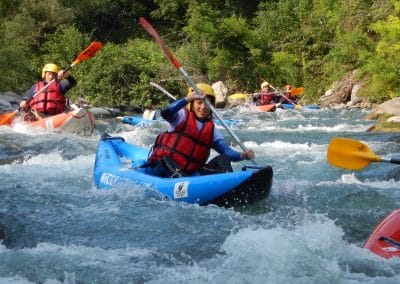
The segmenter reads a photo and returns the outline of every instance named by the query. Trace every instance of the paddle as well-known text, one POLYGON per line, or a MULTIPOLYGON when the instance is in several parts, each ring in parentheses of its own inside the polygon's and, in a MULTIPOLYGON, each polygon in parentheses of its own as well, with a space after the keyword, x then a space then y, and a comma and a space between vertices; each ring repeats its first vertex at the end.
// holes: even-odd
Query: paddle
POLYGON ((296 87, 298 88, 293 88, 290 90, 290 94, 293 95, 302 95, 304 91, 304 88, 302 87, 296 87))
MULTIPOLYGON (((103 45, 101 42, 93 41, 86 49, 81 52, 71 64, 71 65, 64 69, 65 72, 81 62, 92 57, 101 49, 103 45)), ((19 108, 11 113, 5 113, 1 115, 0 116, 0 125, 6 125, 11 124, 15 116, 18 112, 19 108)), ((42 88, 33 95, 33 97, 35 97, 39 94, 47 89, 50 85, 56 81, 56 78, 49 82, 42 88)))
POLYGON ((7 125, 11 124, 14 118, 17 114, 19 110, 19 109, 16 110, 10 113, 5 113, 0 115, 0 125, 7 125))
MULTIPOLYGON (((189 84, 193 88, 197 94, 201 94, 200 90, 189 75, 183 68, 179 62, 173 55, 168 48, 156 31, 152 26, 145 18, 141 17, 139 20, 140 25, 150 34, 164 52, 164 53, 171 62, 183 75, 185 79, 189 84)), ((226 124, 223 119, 210 102, 206 98, 205 103, 219 120, 223 126, 233 138, 243 151, 248 151, 244 145, 240 140, 226 124)), ((252 163, 256 165, 255 159, 251 159, 252 163)))
MULTIPOLYGON (((288 92, 292 95, 299 95, 303 94, 304 90, 304 88, 302 87, 296 87, 298 88, 293 88, 288 92)), ((268 93, 275 94, 279 94, 283 93, 281 91, 277 91, 271 84, 270 86, 276 91, 272 92, 270 92, 268 93)), ((252 93, 254 94, 249 94, 253 96, 262 95, 266 93, 252 93)))
POLYGON ((374 154, 367 145, 359 141, 343 138, 335 138, 330 141, 327 152, 327 159, 330 164, 337 167, 354 170, 358 170, 363 168, 367 166, 372 162, 383 162, 396 164, 400 164, 400 159, 388 158, 383 158, 374 154))
POLYGON ((274 89, 275 93, 277 93, 281 95, 283 97, 296 108, 301 108, 301 106, 296 104, 289 98, 285 95, 284 96, 283 92, 278 91, 275 87, 270 84, 269 85, 274 89))
POLYGON ((155 83, 151 82, 150 81, 150 85, 156 88, 168 96, 174 100, 176 100, 176 97, 174 96, 165 89, 159 85, 155 83))

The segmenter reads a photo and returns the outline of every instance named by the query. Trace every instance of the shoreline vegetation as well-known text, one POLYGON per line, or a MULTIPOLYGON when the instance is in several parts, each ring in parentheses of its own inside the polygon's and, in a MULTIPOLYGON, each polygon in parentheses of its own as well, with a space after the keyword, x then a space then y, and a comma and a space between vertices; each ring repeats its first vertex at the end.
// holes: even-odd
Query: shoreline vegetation
POLYGON ((137 20, 141 17, 147 19, 155 28, 181 64, 188 72, 196 83, 224 82, 231 93, 252 92, 259 89, 262 82, 267 81, 278 87, 288 84, 305 89, 301 104, 330 104, 330 100, 342 95, 345 103, 358 104, 357 100, 363 98, 363 108, 399 97, 400 79, 397 71, 400 58, 397 48, 400 36, 396 31, 400 28, 400 0, 365 1, 359 0, 351 1, 335 0, 331 1, 285 0, 273 1, 259 0, 250 2, 225 0, 219 1, 178 0, 142 1, 109 1, 13 0, 5 0, 0 9, 2 63, 0 67, 0 91, 12 91, 20 95, 40 78, 41 67, 50 62, 64 68, 89 43, 95 40, 103 43, 104 47, 95 57, 80 64, 72 72, 79 84, 68 94, 73 101, 82 96, 90 105, 114 108, 123 105, 147 108, 163 108, 168 102, 168 98, 150 86, 148 82, 157 82, 175 95, 187 93, 187 85, 184 79, 165 57, 156 42, 143 29, 137 20))
POLYGON ((67 94, 72 102, 85 102, 97 117, 111 117, 142 112, 146 109, 163 108, 170 100, 164 95, 150 86, 151 81, 159 83, 173 94, 184 96, 187 92, 187 85, 185 81, 168 61, 158 46, 137 22, 140 17, 146 18, 157 30, 195 82, 214 82, 213 87, 217 95, 217 108, 229 107, 228 96, 237 93, 258 92, 261 83, 267 81, 278 87, 288 85, 305 89, 298 101, 300 105, 314 104, 324 108, 359 108, 372 110, 364 119, 376 120, 376 125, 367 130, 377 132, 399 132, 400 114, 400 78, 397 73, 400 56, 397 50, 400 34, 394 32, 400 29, 400 0, 366 1, 357 0, 352 2, 336 0, 321 3, 304 0, 255 1, 251 3, 231 2, 172 0, 141 3, 133 7, 127 2, 98 0, 95 5, 73 1, 45 0, 31 5, 33 0, 4 1, 0 9, 0 24, 3 28, 0 37, 0 49, 4 52, 0 72, 8 76, 0 76, 0 91, 11 90, 0 97, 0 111, 13 111, 18 108, 19 96, 40 77, 38 72, 45 63, 52 62, 65 67, 87 43, 94 40, 102 43, 103 49, 93 58, 73 69, 74 76, 78 81, 77 87, 67 94), (277 25, 276 18, 282 19, 277 25))

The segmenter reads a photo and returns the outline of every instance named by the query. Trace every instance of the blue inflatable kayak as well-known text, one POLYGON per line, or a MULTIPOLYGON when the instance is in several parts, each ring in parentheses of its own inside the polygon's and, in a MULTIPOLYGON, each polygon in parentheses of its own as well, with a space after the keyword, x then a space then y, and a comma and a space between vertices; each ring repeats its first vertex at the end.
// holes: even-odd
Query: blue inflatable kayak
POLYGON ((321 108, 317 105, 296 105, 296 106, 292 104, 286 103, 281 103, 280 106, 280 108, 287 109, 297 109, 301 108, 308 109, 319 109, 321 108))
POLYGON ((132 125, 143 126, 149 126, 158 121, 161 122, 165 122, 160 120, 155 120, 145 119, 141 117, 135 116, 125 116, 123 117, 119 117, 119 120, 123 123, 132 125))
MULTIPOLYGON (((160 119, 152 120, 136 116, 123 116, 125 117, 120 117, 118 118, 122 123, 139 126, 149 126, 156 122, 165 123, 167 123, 165 121, 160 119)), ((236 127, 240 121, 235 119, 224 119, 225 124, 229 127, 236 127)), ((213 121, 218 125, 222 125, 222 124, 217 118, 213 121)))
POLYGON ((267 198, 271 189, 273 177, 273 171, 270 166, 260 167, 244 166, 242 171, 236 171, 229 173, 222 173, 200 176, 194 176, 174 178, 164 178, 148 174, 150 168, 141 168, 147 161, 149 150, 126 142, 120 137, 112 137, 106 134, 100 140, 97 150, 93 177, 96 187, 100 189, 111 189, 114 185, 128 183, 144 185, 156 189, 168 200, 181 201, 191 203, 197 203, 201 205, 214 204, 225 207, 234 207, 243 206, 267 198))

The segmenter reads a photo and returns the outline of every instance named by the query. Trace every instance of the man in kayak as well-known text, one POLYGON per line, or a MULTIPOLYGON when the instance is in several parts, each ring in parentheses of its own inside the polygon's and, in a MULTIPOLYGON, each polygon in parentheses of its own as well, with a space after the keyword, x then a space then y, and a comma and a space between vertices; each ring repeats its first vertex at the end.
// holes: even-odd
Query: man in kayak
MULTIPOLYGON (((44 117, 59 114, 66 110, 66 100, 65 93, 77 84, 77 82, 73 76, 63 70, 59 70, 58 66, 49 62, 42 68, 42 80, 32 86, 29 90, 25 92, 24 99, 20 103, 20 108, 25 110, 29 108, 34 111, 35 117, 44 117), (37 93, 51 81, 54 81, 47 88, 39 93, 37 93)), ((35 120, 34 117, 27 115, 23 120, 35 120)))
POLYGON ((190 175, 197 174, 208 174, 213 172, 231 172, 232 168, 230 164, 231 161, 240 161, 246 159, 253 159, 255 155, 252 149, 244 152, 238 152, 228 146, 223 137, 212 120, 212 114, 211 110, 204 101, 206 98, 214 107, 217 99, 211 86, 207 84, 197 84, 198 88, 203 92, 200 96, 190 87, 187 97, 173 102, 161 111, 161 116, 169 123, 169 127, 167 131, 158 135, 149 157, 148 162, 154 165, 154 169, 153 174, 161 176, 169 176, 162 167, 158 167, 159 163, 170 166, 172 162, 179 171, 190 175), (206 165, 206 163, 210 155, 211 147, 221 154, 206 165))

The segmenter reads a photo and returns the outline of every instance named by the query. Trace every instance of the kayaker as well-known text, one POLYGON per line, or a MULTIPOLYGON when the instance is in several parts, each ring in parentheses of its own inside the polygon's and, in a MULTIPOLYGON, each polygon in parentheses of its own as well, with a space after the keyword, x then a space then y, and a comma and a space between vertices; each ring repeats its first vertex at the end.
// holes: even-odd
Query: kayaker
POLYGON ((292 103, 297 104, 297 98, 293 96, 291 92, 292 88, 293 87, 289 84, 286 84, 284 87, 284 93, 283 91, 284 96, 281 97, 281 103, 291 104, 292 103), (286 99, 288 98, 289 100, 286 99))
POLYGON ((209 174, 216 171, 221 172, 231 172, 232 168, 230 162, 234 162, 254 158, 255 154, 251 149, 244 152, 238 152, 228 146, 219 130, 216 128, 212 118, 212 112, 203 99, 208 99, 211 104, 215 106, 216 100, 215 94, 211 86, 207 84, 202 83, 196 85, 203 93, 199 96, 191 87, 186 97, 173 102, 161 111, 161 115, 169 124, 168 130, 158 135, 149 157, 148 162, 153 165, 154 169, 153 174, 161 176, 168 176, 163 167, 159 167, 160 163, 168 166, 172 162, 182 172, 191 175, 209 174), (211 148, 217 151, 220 155, 215 158, 207 164, 206 163, 210 155, 211 148))
MULTIPOLYGON (((41 76, 42 80, 32 86, 24 95, 24 99, 20 103, 20 108, 24 110, 30 109, 34 111, 36 117, 44 117, 59 114, 66 110, 66 100, 65 93, 77 84, 75 78, 63 70, 59 70, 59 67, 55 64, 49 63, 44 65, 41 76), (56 80, 45 90, 38 94, 36 93, 54 79, 56 80)), ((23 120, 35 120, 33 116, 26 115, 23 120)))
POLYGON ((257 106, 268 105, 274 103, 274 97, 273 90, 270 85, 267 81, 264 81, 261 85, 261 89, 260 93, 255 94, 254 98, 254 102, 255 102, 257 106))
POLYGON ((264 93, 268 93, 273 92, 273 90, 269 83, 266 81, 264 81, 261 85, 261 92, 264 93))

